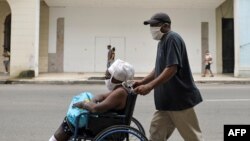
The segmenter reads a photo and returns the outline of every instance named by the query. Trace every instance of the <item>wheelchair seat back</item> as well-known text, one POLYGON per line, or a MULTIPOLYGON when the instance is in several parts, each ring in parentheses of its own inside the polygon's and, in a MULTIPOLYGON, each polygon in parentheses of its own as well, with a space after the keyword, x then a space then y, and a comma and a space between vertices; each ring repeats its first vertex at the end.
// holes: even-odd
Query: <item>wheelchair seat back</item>
POLYGON ((130 125, 130 124, 133 114, 136 102, 137 96, 137 94, 136 94, 131 91, 132 92, 128 92, 128 95, 126 103, 125 111, 124 115, 125 113, 125 125, 130 125))

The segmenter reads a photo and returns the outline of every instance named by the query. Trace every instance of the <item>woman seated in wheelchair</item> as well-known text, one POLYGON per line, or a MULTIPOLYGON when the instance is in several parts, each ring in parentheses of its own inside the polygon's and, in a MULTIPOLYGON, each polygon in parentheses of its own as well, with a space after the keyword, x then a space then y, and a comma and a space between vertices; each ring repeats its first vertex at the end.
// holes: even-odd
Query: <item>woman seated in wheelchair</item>
MULTIPOLYGON (((70 108, 74 110, 74 109, 81 110, 83 109, 88 111, 91 113, 102 113, 110 111, 120 114, 124 113, 124 109, 125 109, 128 92, 123 86, 122 83, 127 82, 127 80, 132 80, 134 76, 134 70, 133 66, 128 63, 118 59, 108 68, 108 72, 105 77, 105 83, 107 87, 110 92, 103 94, 98 95, 94 97, 90 100, 77 102, 75 103, 71 102, 70 108)), ((87 125, 88 129, 85 127, 78 126, 81 133, 84 132, 89 135, 94 137, 97 134, 106 128, 113 125, 119 124, 122 120, 106 118, 89 117, 87 125)), ((73 135, 75 124, 71 122, 66 116, 63 122, 59 127, 54 134, 48 141, 66 141, 70 139, 73 135)))

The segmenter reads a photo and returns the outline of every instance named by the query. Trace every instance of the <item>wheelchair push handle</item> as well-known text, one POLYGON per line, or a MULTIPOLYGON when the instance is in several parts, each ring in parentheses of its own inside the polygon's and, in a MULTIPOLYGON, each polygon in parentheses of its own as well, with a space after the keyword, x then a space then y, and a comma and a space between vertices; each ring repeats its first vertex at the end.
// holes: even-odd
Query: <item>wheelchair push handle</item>
POLYGON ((133 89, 134 81, 132 80, 128 80, 130 81, 124 81, 122 84, 122 85, 129 93, 134 94, 138 94, 134 92, 134 87, 133 89))

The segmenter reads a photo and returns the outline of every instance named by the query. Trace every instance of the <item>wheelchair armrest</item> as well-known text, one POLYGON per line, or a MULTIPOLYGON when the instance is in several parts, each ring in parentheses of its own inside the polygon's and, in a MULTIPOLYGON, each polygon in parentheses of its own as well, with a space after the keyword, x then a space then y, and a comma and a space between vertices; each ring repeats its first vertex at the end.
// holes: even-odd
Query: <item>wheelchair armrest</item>
POLYGON ((83 112, 85 113, 81 113, 81 114, 77 116, 77 120, 79 120, 79 118, 83 115, 88 115, 90 117, 97 117, 98 119, 98 117, 113 118, 125 118, 126 116, 127 115, 122 115, 115 112, 111 112, 99 113, 95 113, 83 112))
POLYGON ((111 118, 125 118, 125 115, 121 115, 117 113, 113 112, 107 112, 105 113, 92 113, 88 115, 91 117, 96 117, 99 118, 97 117, 111 118))

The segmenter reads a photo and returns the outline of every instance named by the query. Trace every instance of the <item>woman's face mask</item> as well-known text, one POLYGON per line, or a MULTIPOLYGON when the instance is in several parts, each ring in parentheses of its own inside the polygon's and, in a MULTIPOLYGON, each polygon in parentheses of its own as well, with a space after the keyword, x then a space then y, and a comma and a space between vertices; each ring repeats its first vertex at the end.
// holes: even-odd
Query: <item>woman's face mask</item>
POLYGON ((163 33, 162 33, 160 29, 161 29, 161 25, 160 27, 151 27, 150 25, 150 31, 152 35, 153 39, 157 40, 161 40, 162 36, 165 34, 163 33))
POLYGON ((110 80, 112 80, 112 75, 110 79, 106 79, 105 81, 106 87, 107 85, 108 90, 112 91, 116 86, 121 85, 121 83, 114 83, 110 80))

